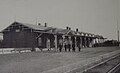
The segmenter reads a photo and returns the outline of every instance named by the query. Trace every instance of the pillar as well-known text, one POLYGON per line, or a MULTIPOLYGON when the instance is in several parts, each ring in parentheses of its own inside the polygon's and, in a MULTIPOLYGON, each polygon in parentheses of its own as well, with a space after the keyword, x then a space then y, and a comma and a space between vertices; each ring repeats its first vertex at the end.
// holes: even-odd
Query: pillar
POLYGON ((86 37, 84 37, 84 42, 85 40, 84 47, 86 47, 86 43, 87 43, 86 37))
POLYGON ((77 37, 73 37, 75 38, 75 48, 77 48, 77 39, 76 41, 77 37))
POLYGON ((82 42, 82 37, 80 37, 80 43, 81 49, 83 47, 82 42))
POLYGON ((93 38, 90 38, 90 42, 92 48, 93 46, 93 38))
POLYGON ((88 42, 89 44, 88 40, 89 41, 88 37, 86 37, 86 47, 88 47, 88 42))
POLYGON ((98 37, 97 40, 98 38, 98 43, 100 43, 100 39, 98 37))
POLYGON ((88 41, 88 46, 86 47, 90 47, 90 38, 88 37, 87 43, 88 41))
POLYGON ((64 35, 62 36, 63 40, 63 47, 65 43, 64 44, 65 40, 65 36, 64 35))
POLYGON ((55 48, 57 52, 57 46, 58 48, 57 41, 57 35, 54 35, 55 39, 55 48))
POLYGON ((69 41, 68 39, 70 46, 72 44, 71 41, 72 43, 72 38, 73 37, 69 36, 68 37, 69 41))
POLYGON ((95 45, 97 43, 97 39, 95 37, 94 42, 95 45))
POLYGON ((94 38, 91 38, 91 47, 95 47, 93 46, 94 44, 94 38))

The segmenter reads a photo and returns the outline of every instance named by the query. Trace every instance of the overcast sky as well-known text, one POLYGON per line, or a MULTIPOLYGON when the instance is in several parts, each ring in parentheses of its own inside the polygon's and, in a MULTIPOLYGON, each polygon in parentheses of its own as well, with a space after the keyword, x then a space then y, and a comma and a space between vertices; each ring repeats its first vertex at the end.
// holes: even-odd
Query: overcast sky
POLYGON ((0 28, 1 30, 8 26, 15 21, 26 23, 29 23, 36 24, 36 21, 42 23, 43 25, 46 21, 48 24, 48 26, 52 26, 60 28, 66 28, 64 27, 69 26, 74 30, 76 29, 74 28, 79 28, 79 31, 87 32, 97 34, 99 34, 110 39, 116 39, 117 37, 116 31, 116 27, 119 9, 119 0, 0 0, 0 28))

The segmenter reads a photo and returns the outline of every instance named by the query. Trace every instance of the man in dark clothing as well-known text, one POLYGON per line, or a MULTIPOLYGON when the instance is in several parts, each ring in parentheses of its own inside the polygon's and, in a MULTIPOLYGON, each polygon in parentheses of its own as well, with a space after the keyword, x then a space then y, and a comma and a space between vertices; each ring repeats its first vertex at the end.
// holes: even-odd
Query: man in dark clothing
POLYGON ((72 43, 72 49, 75 53, 75 43, 72 43))
POLYGON ((68 40, 66 40, 65 39, 64 44, 65 51, 67 51, 68 45, 68 40))
POLYGON ((67 44, 64 45, 65 51, 67 51, 67 44))
POLYGON ((69 43, 68 46, 69 52, 71 48, 71 45, 69 43))
POLYGON ((70 52, 71 48, 72 40, 71 42, 69 38, 68 43, 68 49, 70 52))
POLYGON ((62 49, 62 45, 59 45, 59 50, 61 53, 62 49))
POLYGON ((79 51, 81 51, 81 48, 79 44, 78 47, 79 51))
POLYGON ((59 50, 61 53, 63 45, 63 40, 61 38, 59 41, 59 50))

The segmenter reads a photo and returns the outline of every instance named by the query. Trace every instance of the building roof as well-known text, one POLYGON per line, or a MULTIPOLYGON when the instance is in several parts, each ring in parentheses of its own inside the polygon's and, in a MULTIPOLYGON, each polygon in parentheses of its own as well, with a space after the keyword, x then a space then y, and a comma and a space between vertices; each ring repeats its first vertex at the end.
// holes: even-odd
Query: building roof
POLYGON ((38 30, 44 30, 44 31, 52 29, 52 27, 46 27, 42 25, 36 25, 25 23, 17 22, 15 22, 13 23, 3 30, 0 32, 3 32, 8 29, 12 26, 17 25, 22 25, 31 29, 38 30))
MULTIPOLYGON (((32 29, 39 30, 48 30, 53 28, 51 27, 46 27, 42 25, 36 25, 24 23, 19 23, 21 24, 28 27, 32 29)), ((17 21, 17 23, 18 23, 18 22, 17 21)))
POLYGON ((13 23, 3 30, 1 31, 3 32, 8 29, 12 26, 17 25, 21 25, 29 28, 32 29, 36 30, 36 32, 40 32, 40 34, 42 30, 43 33, 59 34, 65 35, 69 35, 72 36, 70 35, 82 36, 95 37, 99 37, 97 38, 101 37, 102 39, 102 36, 98 35, 90 34, 92 33, 79 32, 80 31, 77 32, 70 29, 66 29, 56 28, 50 27, 46 27, 42 25, 36 25, 25 23, 17 22, 15 22, 13 23), (43 31, 44 31, 45 32, 43 32, 43 31))

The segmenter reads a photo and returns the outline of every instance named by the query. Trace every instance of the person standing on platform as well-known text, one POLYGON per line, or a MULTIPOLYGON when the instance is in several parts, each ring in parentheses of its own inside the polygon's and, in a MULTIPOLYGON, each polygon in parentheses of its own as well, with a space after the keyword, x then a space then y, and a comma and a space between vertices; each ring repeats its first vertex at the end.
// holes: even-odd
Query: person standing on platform
POLYGON ((76 52, 75 51, 75 44, 76 43, 72 42, 72 51, 76 52))
POLYGON ((61 39, 59 39, 59 50, 61 53, 63 46, 63 40, 61 39))
POLYGON ((71 44, 70 40, 67 40, 69 52, 71 49, 71 44))
POLYGON ((64 45, 65 51, 67 51, 67 44, 68 46, 67 41, 65 38, 64 45))
POLYGON ((79 53, 81 51, 81 47, 79 43, 77 46, 79 50, 79 53))
POLYGON ((78 52, 79 51, 81 51, 81 47, 82 43, 81 45, 79 41, 77 41, 78 52))

